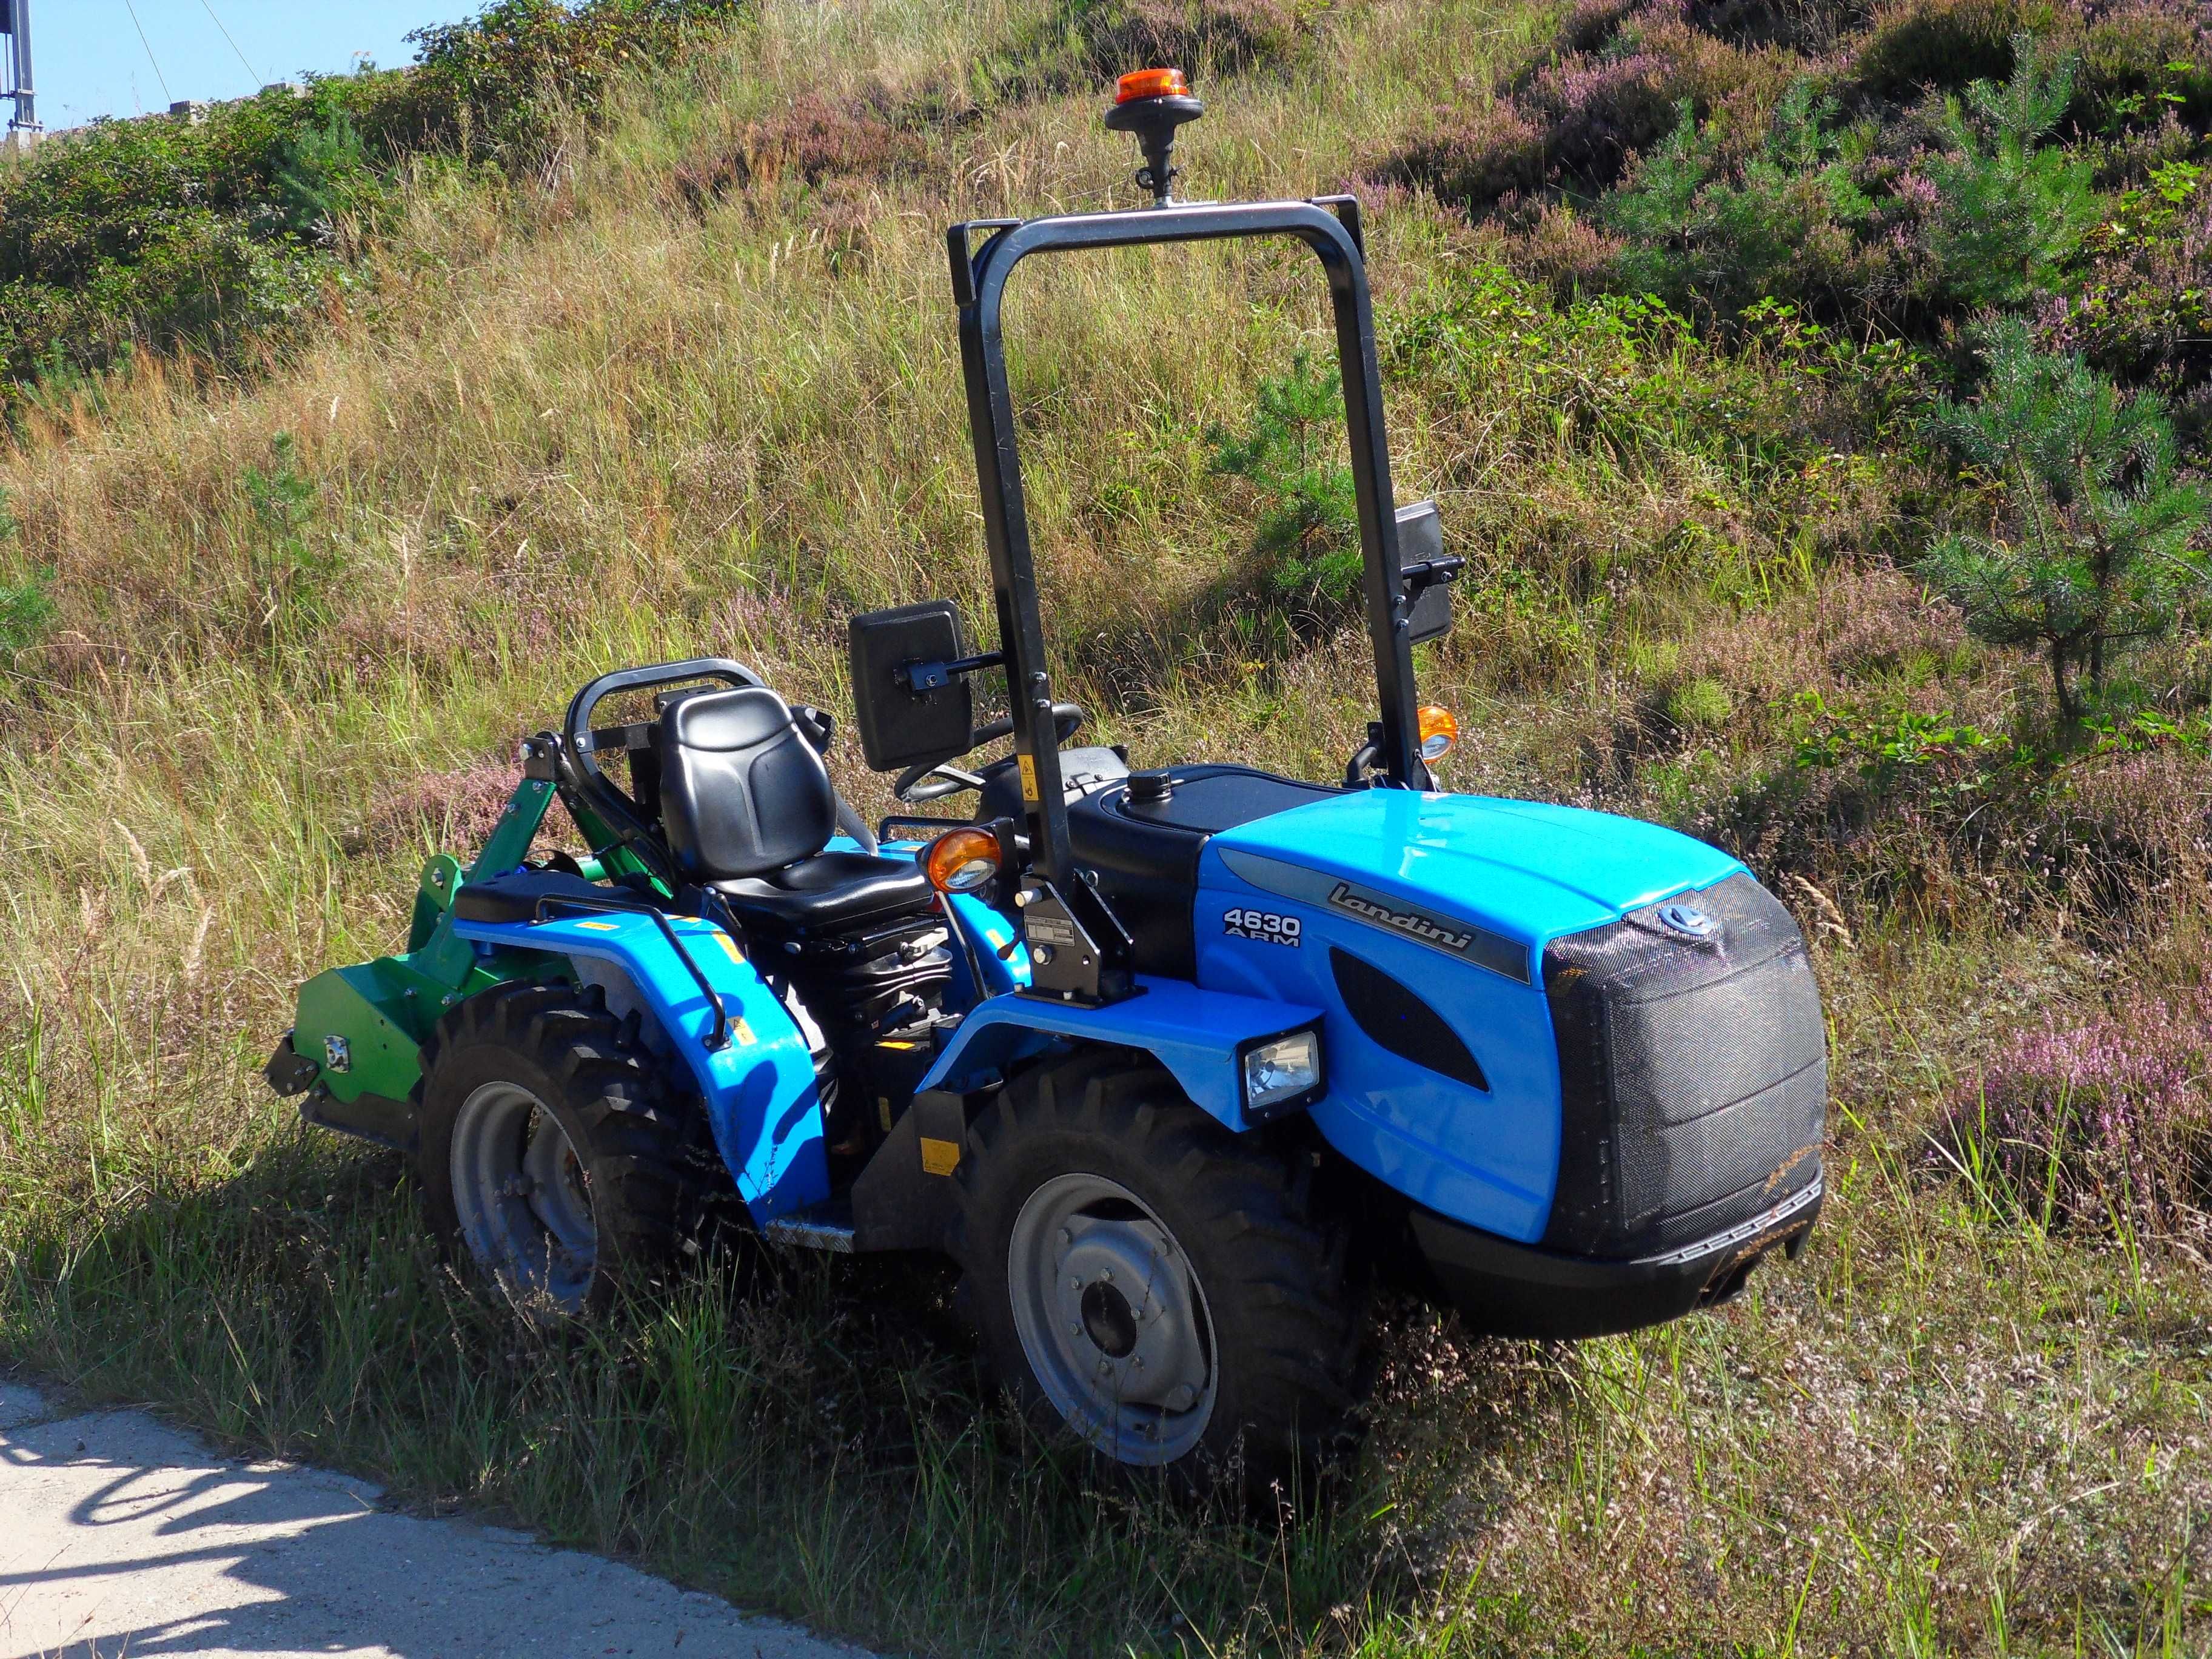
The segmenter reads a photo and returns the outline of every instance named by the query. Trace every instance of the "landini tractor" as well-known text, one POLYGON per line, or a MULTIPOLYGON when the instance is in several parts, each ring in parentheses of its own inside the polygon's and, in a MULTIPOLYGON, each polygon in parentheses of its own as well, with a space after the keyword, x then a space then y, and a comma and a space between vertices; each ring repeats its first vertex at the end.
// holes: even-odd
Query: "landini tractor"
POLYGON ((995 607, 996 649, 976 649, 954 603, 933 599, 853 619, 849 673, 862 751, 906 805, 956 804, 869 829, 825 766, 832 722, 733 661, 710 658, 608 672, 578 691, 561 726, 521 744, 519 787, 473 863, 439 854, 422 872, 406 951, 313 978, 267 1075, 314 1122, 404 1150, 447 1248, 528 1310, 583 1314, 686 1253, 717 1213, 770 1241, 825 1251, 941 1251, 954 1259, 989 1363, 1024 1403, 1111 1459, 1189 1483, 1304 1476, 1344 1443, 1356 1410, 1366 1285, 1398 1270, 1485 1331, 1559 1338, 1624 1331, 1724 1303, 1765 1257, 1802 1249, 1822 1200, 1825 1024, 1802 939, 1786 910, 1735 858, 1661 826, 1582 809, 1443 791, 1429 770, 1450 742, 1449 716, 1418 703, 1411 647, 1449 627, 1454 576, 1432 503, 1395 507, 1358 203, 1350 197, 1210 204, 1174 199, 1176 131, 1202 110, 1176 71, 1125 76, 1107 123, 1140 141, 1149 206, 951 227, 949 261, 995 607), (1000 328, 1006 287, 1031 257, 1257 236, 1303 243, 1328 279, 1353 469, 1375 717, 1338 781, 1309 782, 1237 764, 1131 764, 1125 750, 1079 744, 1085 711, 1054 696, 1000 328), (528 858, 556 799, 588 851, 528 858), (1008 716, 977 725, 976 682, 1002 676, 1008 716), (636 705, 638 718, 595 724, 611 698, 636 705))

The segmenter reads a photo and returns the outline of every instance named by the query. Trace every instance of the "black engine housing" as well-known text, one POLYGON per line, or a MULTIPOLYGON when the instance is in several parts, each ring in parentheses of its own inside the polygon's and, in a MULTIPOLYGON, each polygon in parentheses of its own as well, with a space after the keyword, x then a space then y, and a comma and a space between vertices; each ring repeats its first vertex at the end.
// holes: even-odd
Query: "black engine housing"
POLYGON ((1605 1261, 1650 1257, 1712 1238, 1787 1203, 1819 1181, 1826 1097, 1826 1031, 1804 939, 1784 906, 1747 873, 1688 898, 1712 928, 1700 939, 1661 920, 1674 904, 1647 905, 1612 925, 1553 940, 1543 955, 1543 978, 1558 1042, 1562 1090, 1562 1136, 1556 1200, 1542 1248, 1605 1261))

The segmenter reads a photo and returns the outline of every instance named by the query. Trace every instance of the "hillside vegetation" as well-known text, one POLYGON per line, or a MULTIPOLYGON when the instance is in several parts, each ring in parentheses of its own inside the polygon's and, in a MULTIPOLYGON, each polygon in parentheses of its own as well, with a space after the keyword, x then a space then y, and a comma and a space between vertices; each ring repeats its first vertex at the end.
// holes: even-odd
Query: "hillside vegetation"
MULTIPOLYGON (((0 310, 11 437, 0 459, 0 852, 13 956, 0 980, 0 1355, 95 1396, 148 1399, 240 1447, 373 1470, 404 1502, 494 1513, 882 1645, 940 1653, 2191 1653, 2212 1644, 2211 650, 2203 630, 2212 422, 2212 31, 2189 0, 761 0, 738 7, 516 1, 431 42, 427 66, 86 135, 0 175, 0 310), (1422 652, 1423 694, 1460 714, 1450 787, 1565 799, 1663 820, 1737 851, 1799 913, 1833 1025, 1829 1200, 1809 1252, 1710 1316, 1574 1347, 1494 1340, 1410 1305, 1388 1311, 1365 1449, 1321 1516, 1265 1528, 1091 1484, 1080 1458, 1031 1440, 984 1392, 940 1273, 865 1261, 734 1260, 585 1333, 525 1332, 436 1264, 398 1161, 301 1131, 257 1075, 308 974, 395 947, 422 857, 483 834, 508 788, 514 744, 611 665, 716 652, 841 714, 845 617, 939 593, 989 619, 942 232, 955 219, 1129 204, 1133 156, 1097 120, 1114 71, 1179 60, 1210 106, 1178 152, 1195 195, 1363 194, 1400 495, 1434 495, 1466 575, 1454 635, 1422 652)), ((1303 253, 1249 246, 1025 267, 1008 326, 1062 684, 1141 760, 1232 759, 1333 778, 1368 720, 1322 289, 1303 253)), ((833 764, 866 811, 888 803, 843 736, 833 764)))

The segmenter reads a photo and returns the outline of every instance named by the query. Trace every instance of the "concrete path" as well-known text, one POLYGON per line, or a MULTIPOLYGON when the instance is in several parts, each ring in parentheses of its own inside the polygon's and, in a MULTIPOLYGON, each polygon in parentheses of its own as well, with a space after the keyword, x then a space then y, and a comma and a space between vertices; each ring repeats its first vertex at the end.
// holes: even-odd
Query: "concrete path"
POLYGON ((393 1659, 599 1659, 599 1656, 678 1656, 680 1659, 867 1659, 867 1656, 784 1624, 743 1616, 726 1603, 593 1556, 546 1547, 515 1533, 380 1511, 376 1486, 299 1465, 225 1462, 197 1440, 141 1413, 123 1411, 56 1417, 32 1389, 0 1384, 0 1659, 115 1659, 151 1655, 380 1656, 393 1659))

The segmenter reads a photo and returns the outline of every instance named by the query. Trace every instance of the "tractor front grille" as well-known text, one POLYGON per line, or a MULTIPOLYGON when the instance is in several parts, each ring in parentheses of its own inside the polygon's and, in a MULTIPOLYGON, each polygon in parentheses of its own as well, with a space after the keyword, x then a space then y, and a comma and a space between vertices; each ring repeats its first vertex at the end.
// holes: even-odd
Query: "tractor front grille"
POLYGON ((1784 1203, 1818 1180, 1826 1095, 1825 1029, 1819 997, 1800 932, 1783 905, 1746 873, 1698 894, 1633 912, 1617 923, 1556 940, 1544 952, 1544 981, 1559 1049, 1564 1113, 1559 1177, 1546 1247, 1615 1261, 1669 1252, 1722 1234, 1784 1203), (1700 939, 1698 912, 1711 928, 1700 939))

